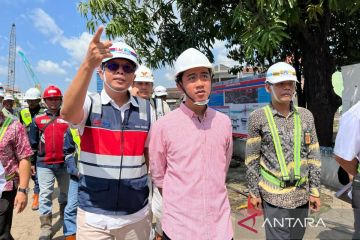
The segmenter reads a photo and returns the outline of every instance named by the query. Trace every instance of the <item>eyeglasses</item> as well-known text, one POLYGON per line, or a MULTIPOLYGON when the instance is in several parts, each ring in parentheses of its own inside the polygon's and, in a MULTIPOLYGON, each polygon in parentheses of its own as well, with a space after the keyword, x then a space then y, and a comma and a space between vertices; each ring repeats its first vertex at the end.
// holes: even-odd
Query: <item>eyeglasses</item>
POLYGON ((108 63, 104 66, 110 71, 113 72, 117 71, 119 68, 123 68, 121 69, 126 73, 131 73, 135 72, 135 67, 132 65, 127 63, 123 64, 121 64, 114 62, 110 62, 112 63, 108 63))

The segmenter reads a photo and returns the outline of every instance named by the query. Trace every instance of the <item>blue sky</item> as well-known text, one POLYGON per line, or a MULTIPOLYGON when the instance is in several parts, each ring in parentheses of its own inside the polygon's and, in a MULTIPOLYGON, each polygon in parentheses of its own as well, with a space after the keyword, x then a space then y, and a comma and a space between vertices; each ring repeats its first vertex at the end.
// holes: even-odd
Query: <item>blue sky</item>
MULTIPOLYGON (((0 82, 5 84, 7 80, 9 43, 9 39, 12 23, 16 23, 16 44, 17 50, 23 51, 30 62, 34 71, 39 79, 43 88, 51 84, 55 84, 65 91, 76 72, 87 50, 88 43, 92 39, 92 35, 86 30, 86 20, 78 12, 76 6, 78 1, 31 0, 0 0, 1 11, 0 18, 0 82)), ((34 85, 26 71, 21 59, 17 54, 16 59, 16 66, 15 85, 23 91, 34 85)), ((155 86, 160 85, 167 87, 174 87, 173 75, 174 71, 170 68, 163 68, 154 71, 155 79, 155 86)), ((224 46, 224 42, 216 41, 213 52, 215 57, 215 62, 231 66, 235 63, 226 57, 227 51, 224 46)), ((94 92, 96 88, 95 77, 93 77, 89 90, 94 92)))

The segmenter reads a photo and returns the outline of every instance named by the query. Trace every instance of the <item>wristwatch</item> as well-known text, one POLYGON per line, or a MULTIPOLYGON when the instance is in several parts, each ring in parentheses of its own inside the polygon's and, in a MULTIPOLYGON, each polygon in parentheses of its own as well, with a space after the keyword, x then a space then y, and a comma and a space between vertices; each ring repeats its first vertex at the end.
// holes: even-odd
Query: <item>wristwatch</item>
POLYGON ((16 191, 21 192, 23 193, 26 194, 29 192, 29 188, 24 188, 18 187, 18 190, 16 191))

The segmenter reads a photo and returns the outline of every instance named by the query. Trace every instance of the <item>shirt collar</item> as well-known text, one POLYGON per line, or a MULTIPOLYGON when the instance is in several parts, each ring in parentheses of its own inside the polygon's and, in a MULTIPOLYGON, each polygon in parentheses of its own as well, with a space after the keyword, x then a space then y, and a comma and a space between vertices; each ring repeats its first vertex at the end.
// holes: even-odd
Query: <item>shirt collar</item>
MULTIPOLYGON (((271 102, 270 101, 270 105, 269 103, 271 110, 271 111, 274 117, 276 115, 284 117, 283 115, 274 108, 271 102)), ((290 106, 290 110, 289 115, 288 117, 292 115, 294 112, 298 113, 298 110, 295 106, 291 100, 290 106)))
MULTIPOLYGON (((180 105, 180 109, 187 115, 192 118, 198 118, 198 115, 185 105, 183 101, 180 105)), ((207 107, 205 112, 204 115, 204 120, 208 114, 209 108, 206 104, 206 108, 207 107)))
MULTIPOLYGON (((102 104, 106 105, 107 104, 110 102, 112 102, 112 103, 116 104, 114 100, 106 93, 106 92, 104 88, 101 92, 101 100, 102 104)), ((129 102, 135 107, 139 107, 139 106, 135 98, 131 95, 129 91, 127 91, 127 94, 130 95, 130 98, 128 102, 129 102)))

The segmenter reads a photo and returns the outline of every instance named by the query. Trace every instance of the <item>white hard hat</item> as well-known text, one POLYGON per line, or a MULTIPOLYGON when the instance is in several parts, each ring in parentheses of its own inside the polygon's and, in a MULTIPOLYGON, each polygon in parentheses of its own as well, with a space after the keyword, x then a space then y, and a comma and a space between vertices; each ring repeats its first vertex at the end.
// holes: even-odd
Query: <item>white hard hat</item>
POLYGON ((154 95, 159 97, 162 96, 167 96, 168 94, 166 88, 162 86, 158 86, 154 88, 154 95))
POLYGON ((13 95, 12 95, 8 93, 6 93, 4 98, 4 102, 6 100, 10 100, 14 101, 14 99, 13 95))
POLYGON ((295 68, 290 65, 290 64, 283 62, 279 62, 270 66, 266 74, 266 82, 273 84, 274 84, 286 81, 293 81, 297 82, 296 72, 295 68))
POLYGON ((27 90, 25 94, 25 100, 34 100, 41 99, 41 91, 40 93, 39 89, 35 88, 31 88, 27 90))
POLYGON ((175 69, 175 75, 176 77, 181 73, 187 70, 194 68, 201 67, 205 67, 211 69, 212 69, 212 65, 206 56, 198 50, 193 48, 189 48, 182 53, 180 55, 177 59, 174 65, 175 69))
POLYGON ((136 70, 135 74, 136 76, 134 80, 136 82, 154 82, 154 78, 152 72, 148 67, 142 65, 136 70))
POLYGON ((123 42, 116 42, 109 48, 110 50, 110 51, 113 55, 114 56, 110 58, 106 58, 102 60, 102 63, 104 63, 112 59, 120 58, 129 60, 135 64, 136 66, 136 70, 139 66, 139 64, 137 58, 138 57, 134 49, 125 43, 123 42))

